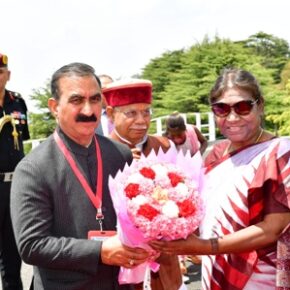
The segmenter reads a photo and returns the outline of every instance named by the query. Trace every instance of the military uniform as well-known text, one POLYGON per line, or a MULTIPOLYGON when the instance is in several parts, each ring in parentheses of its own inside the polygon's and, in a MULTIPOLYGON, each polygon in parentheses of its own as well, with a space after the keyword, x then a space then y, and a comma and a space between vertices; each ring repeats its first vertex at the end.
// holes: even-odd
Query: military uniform
POLYGON ((23 145, 22 141, 30 138, 28 129, 27 118, 27 108, 25 102, 18 93, 5 90, 3 105, 0 108, 0 229, 1 233, 0 240, 0 265, 3 289, 22 289, 20 274, 21 261, 16 246, 12 229, 10 214, 10 193, 11 181, 13 176, 13 172, 16 166, 24 156, 23 145))

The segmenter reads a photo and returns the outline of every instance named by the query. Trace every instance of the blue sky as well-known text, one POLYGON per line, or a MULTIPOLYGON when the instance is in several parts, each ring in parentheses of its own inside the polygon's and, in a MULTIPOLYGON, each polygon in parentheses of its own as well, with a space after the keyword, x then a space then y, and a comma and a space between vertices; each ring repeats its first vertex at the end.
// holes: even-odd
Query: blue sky
POLYGON ((290 42, 289 21, 290 2, 286 0, 246 0, 240 1, 228 0, 91 0, 3 0, 1 4, 1 33, 0 52, 7 54, 9 58, 9 66, 12 73, 8 88, 20 92, 27 101, 30 110, 34 109, 29 97, 33 90, 42 87, 56 69, 65 64, 75 61, 85 62, 93 66, 98 74, 105 73, 115 78, 128 77, 141 72, 142 68, 152 59, 159 56, 166 51, 187 48, 203 39, 206 34, 211 38, 216 35, 233 40, 241 40, 261 31, 283 38, 290 42))

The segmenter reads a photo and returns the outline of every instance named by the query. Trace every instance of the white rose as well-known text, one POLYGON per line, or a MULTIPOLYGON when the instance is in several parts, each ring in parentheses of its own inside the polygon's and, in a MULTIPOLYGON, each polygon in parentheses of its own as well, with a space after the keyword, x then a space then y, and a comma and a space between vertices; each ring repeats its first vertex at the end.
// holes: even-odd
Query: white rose
POLYGON ((156 179, 167 177, 167 175, 168 171, 166 167, 161 164, 155 164, 154 166, 153 164, 151 168, 155 171, 156 175, 156 179))
POLYGON ((162 209, 162 213, 166 216, 170 218, 173 218, 178 217, 179 213, 179 209, 178 206, 172 201, 171 200, 167 201, 163 206, 162 209))
POLYGON ((144 178, 143 175, 142 175, 139 173, 135 173, 133 174, 128 177, 127 184, 131 183, 140 184, 144 178))
POLYGON ((183 183, 178 183, 176 187, 175 188, 175 189, 178 194, 179 195, 185 197, 187 196, 189 192, 188 191, 188 187, 183 183))
POLYGON ((142 195, 137 195, 136 197, 132 198, 132 203, 134 203, 136 205, 141 206, 141 205, 146 203, 148 202, 146 197, 142 195))

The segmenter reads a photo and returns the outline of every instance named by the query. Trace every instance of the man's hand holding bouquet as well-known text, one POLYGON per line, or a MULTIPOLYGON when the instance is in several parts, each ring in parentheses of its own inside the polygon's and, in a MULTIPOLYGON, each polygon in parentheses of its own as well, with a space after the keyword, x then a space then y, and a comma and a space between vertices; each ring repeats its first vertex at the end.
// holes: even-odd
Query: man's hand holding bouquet
MULTIPOLYGON (((119 171, 115 178, 110 177, 109 182, 110 191, 116 212, 118 221, 118 234, 122 242, 126 245, 133 247, 141 247, 150 251, 154 252, 148 244, 149 241, 158 239, 169 240, 184 239, 196 230, 199 225, 203 212, 203 208, 200 196, 203 178, 202 159, 199 152, 192 157, 189 153, 185 155, 181 152, 177 153, 176 148, 172 148, 165 153, 161 149, 156 156, 153 150, 148 157, 143 156, 138 160, 134 160, 130 166, 126 165, 123 171, 119 171)), ((132 283, 138 283, 143 281, 147 267, 154 271, 158 271, 158 264, 153 261, 149 261, 132 269, 121 268, 119 276, 119 284, 132 283)))

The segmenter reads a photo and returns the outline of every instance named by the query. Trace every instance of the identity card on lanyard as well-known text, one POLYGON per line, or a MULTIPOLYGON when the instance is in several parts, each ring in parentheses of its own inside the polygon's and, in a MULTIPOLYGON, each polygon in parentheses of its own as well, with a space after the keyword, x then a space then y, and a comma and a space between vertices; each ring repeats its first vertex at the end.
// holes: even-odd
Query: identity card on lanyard
POLYGON ((78 179, 86 193, 89 198, 95 207, 97 211, 96 215, 96 219, 98 220, 100 227, 100 231, 90 231, 88 234, 88 239, 101 240, 109 236, 115 235, 117 233, 114 231, 103 231, 102 221, 104 218, 102 211, 102 195, 103 173, 102 159, 100 149, 96 136, 94 136, 96 152, 97 160, 97 184, 96 193, 93 192, 86 179, 79 169, 76 163, 71 154, 62 140, 59 136, 56 130, 54 132, 54 138, 58 146, 64 155, 74 173, 78 179))

